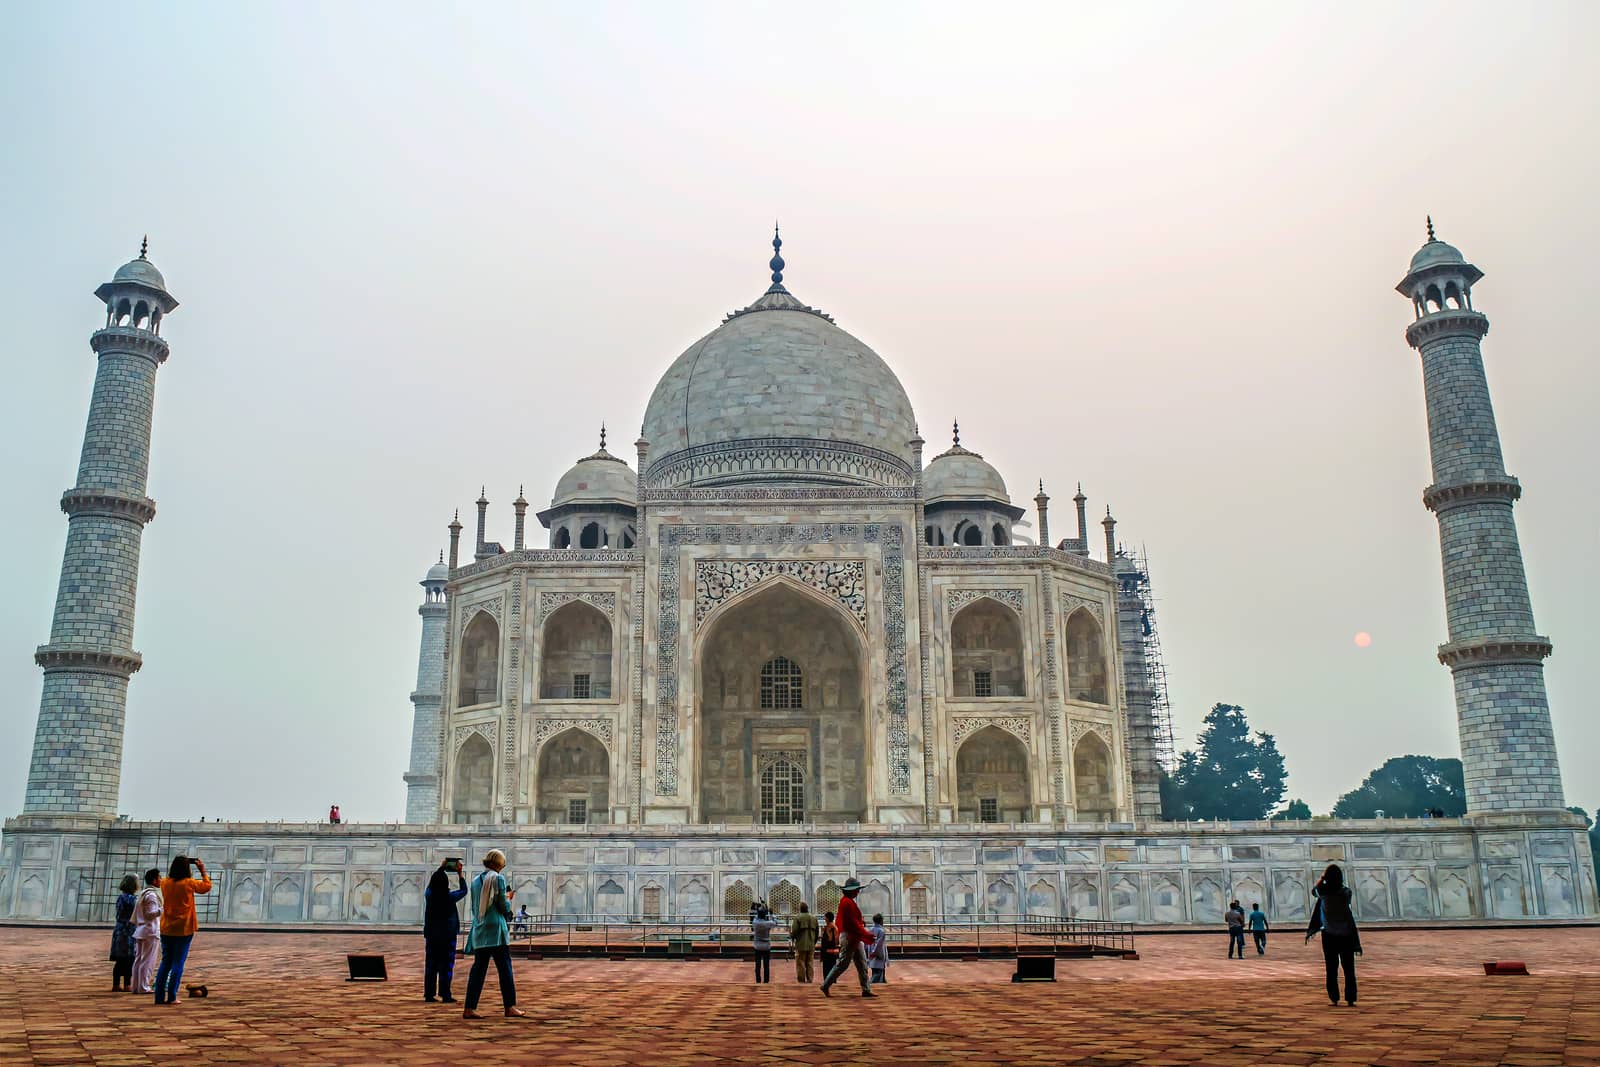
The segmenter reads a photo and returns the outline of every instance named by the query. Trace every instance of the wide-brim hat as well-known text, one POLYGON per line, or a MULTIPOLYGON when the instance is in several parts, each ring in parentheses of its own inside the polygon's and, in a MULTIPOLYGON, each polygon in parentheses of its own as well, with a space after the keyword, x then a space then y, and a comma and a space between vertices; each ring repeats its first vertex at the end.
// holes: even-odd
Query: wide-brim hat
POLYGON ((841 887, 841 892, 847 893, 860 891, 863 888, 858 879, 852 876, 845 881, 841 887))

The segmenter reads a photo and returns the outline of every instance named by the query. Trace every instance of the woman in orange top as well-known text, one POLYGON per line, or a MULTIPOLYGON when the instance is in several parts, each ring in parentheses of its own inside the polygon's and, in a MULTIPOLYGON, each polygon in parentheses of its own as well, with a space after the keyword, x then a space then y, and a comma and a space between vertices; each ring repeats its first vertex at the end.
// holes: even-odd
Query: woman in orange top
POLYGON ((180 856, 171 861, 168 877, 161 880, 163 903, 160 924, 161 958, 154 989, 156 1005, 174 1003, 191 943, 198 926, 194 895, 208 893, 213 885, 201 860, 180 856), (199 879, 191 876, 191 864, 199 870, 199 879))

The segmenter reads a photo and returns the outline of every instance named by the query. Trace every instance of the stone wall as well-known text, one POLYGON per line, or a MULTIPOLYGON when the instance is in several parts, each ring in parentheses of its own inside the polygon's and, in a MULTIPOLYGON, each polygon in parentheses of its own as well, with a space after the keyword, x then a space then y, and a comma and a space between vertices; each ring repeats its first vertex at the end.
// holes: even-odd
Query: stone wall
MULTIPOLYGON (((1420 921, 1591 917, 1599 915, 1587 836, 1573 816, 1553 814, 1440 820, 1312 821, 1298 823, 1047 825, 770 829, 747 827, 585 827, 232 824, 167 824, 167 851, 205 858, 220 883, 219 922, 250 924, 333 923, 416 924, 428 874, 445 856, 465 856, 471 869, 489 847, 505 848, 519 901, 536 913, 638 918, 648 902, 672 918, 719 915, 725 901, 746 892, 769 897, 786 882, 809 901, 853 873, 865 884, 871 910, 904 916, 923 906, 933 913, 1065 915, 1152 925, 1217 923, 1230 898, 1261 902, 1273 920, 1287 925, 1307 917, 1311 887, 1327 862, 1342 863, 1357 893, 1357 913, 1362 920, 1420 921)), ((37 919, 74 919, 79 894, 91 891, 99 824, 92 819, 40 818, 9 820, 0 839, 0 916, 37 919)), ((120 833, 144 832, 152 846, 163 826, 121 823, 120 833)))

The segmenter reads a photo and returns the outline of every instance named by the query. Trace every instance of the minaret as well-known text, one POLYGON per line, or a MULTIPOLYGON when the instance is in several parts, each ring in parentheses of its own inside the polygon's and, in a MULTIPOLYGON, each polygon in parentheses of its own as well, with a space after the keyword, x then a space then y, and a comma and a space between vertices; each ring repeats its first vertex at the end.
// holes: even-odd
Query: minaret
POLYGON ((155 515, 155 503, 145 495, 157 368, 169 357, 168 343, 159 336, 162 320, 179 304, 167 291, 161 274, 147 258, 147 241, 137 258, 117 270, 112 280, 94 291, 108 309, 105 325, 90 337, 98 362, 76 484, 60 500, 69 524, 49 644, 38 647, 34 658, 45 673, 23 814, 68 813, 111 816, 117 813, 128 679, 143 663, 132 644, 142 530, 155 515))
POLYGON ((486 547, 486 515, 489 504, 486 494, 486 486, 480 490, 480 496, 476 502, 477 512, 477 527, 474 558, 480 561, 490 555, 486 547))
POLYGON ((523 487, 519 485, 519 495, 513 503, 515 516, 514 537, 514 550, 521 551, 525 549, 525 520, 528 503, 523 494, 523 487))
POLYGON ((1048 507, 1049 497, 1045 492, 1041 478, 1039 485, 1039 491, 1034 500, 1037 508, 1039 535, 1039 546, 1047 548, 1051 547, 1050 542, 1048 524, 1048 507))
POLYGON ((1110 566, 1114 566, 1116 551, 1115 530, 1116 522, 1108 505, 1106 515, 1102 523, 1105 533, 1106 563, 1110 566))
POLYGON ((1414 256, 1398 291, 1412 300, 1416 319, 1406 330, 1406 340, 1421 353, 1434 482, 1423 493, 1423 504, 1436 515, 1440 533, 1449 641, 1439 647, 1438 659, 1452 670, 1469 813, 1563 808, 1563 793, 1541 663, 1552 649, 1549 639, 1536 633, 1512 507, 1522 493, 1518 480, 1506 474, 1479 345, 1488 328, 1488 318, 1472 308, 1471 287, 1484 275, 1455 248, 1435 238, 1430 217, 1427 241, 1414 256))
POLYGON ((417 611, 422 618, 422 631, 416 687, 410 698, 413 705, 413 726, 409 771, 402 776, 407 785, 406 823, 435 823, 440 819, 439 794, 442 729, 442 690, 448 609, 445 597, 449 571, 441 551, 440 560, 429 569, 421 583, 425 599, 417 611))

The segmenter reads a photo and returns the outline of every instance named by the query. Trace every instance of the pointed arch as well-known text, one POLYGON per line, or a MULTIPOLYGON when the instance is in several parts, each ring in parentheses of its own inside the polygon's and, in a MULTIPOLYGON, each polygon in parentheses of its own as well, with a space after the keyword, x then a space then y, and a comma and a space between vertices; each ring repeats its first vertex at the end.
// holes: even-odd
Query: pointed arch
POLYGON ((1075 808, 1078 819, 1086 821, 1112 821, 1115 817, 1115 796, 1112 761, 1109 748, 1098 732, 1090 730, 1084 733, 1073 748, 1073 773, 1075 808))
POLYGON ((572 600, 550 613, 541 630, 540 700, 610 700, 613 690, 613 625, 611 619, 593 605, 581 600, 572 600))
POLYGON ((537 821, 543 824, 568 824, 583 825, 603 818, 609 809, 610 781, 610 758, 602 742, 588 731, 573 727, 554 735, 540 747, 536 776, 536 805, 537 821))
POLYGON ((452 793, 453 823, 483 823, 491 821, 494 791, 495 762, 493 748, 480 733, 472 733, 456 752, 452 793))
POLYGON ((1031 800, 1028 751, 1019 738, 993 725, 975 731, 962 742, 956 753, 956 778, 958 815, 962 822, 1026 822, 1031 816, 1031 800))
POLYGON ((787 879, 782 879, 771 890, 768 896, 768 902, 774 916, 788 916, 798 913, 800 904, 804 901, 801 890, 787 879))
POLYGON ((471 618, 463 632, 459 661, 457 707, 467 707, 497 703, 500 697, 500 626, 489 611, 479 611, 471 618))
POLYGON ((1086 607, 1081 607, 1071 613, 1066 622, 1065 633, 1067 648, 1068 685, 1070 699, 1103 705, 1109 703, 1109 681, 1104 636, 1100 623, 1086 607))
POLYGON ((840 886, 834 880, 830 879, 817 887, 815 894, 815 908, 821 922, 821 917, 831 912, 836 913, 842 894, 840 886))
POLYGON ((803 817, 810 823, 862 822, 867 810, 867 779, 872 741, 867 724, 869 658, 862 626, 840 601, 784 575, 773 575, 719 603, 706 614, 695 635, 697 747, 695 794, 701 821, 742 824, 762 821, 764 802, 762 774, 780 757, 792 765, 786 777, 786 795, 800 780, 803 817))
POLYGON ((991 597, 981 596, 961 608, 950 622, 951 682, 954 696, 959 699, 1026 696, 1026 688, 1021 624, 1016 612, 991 597))

